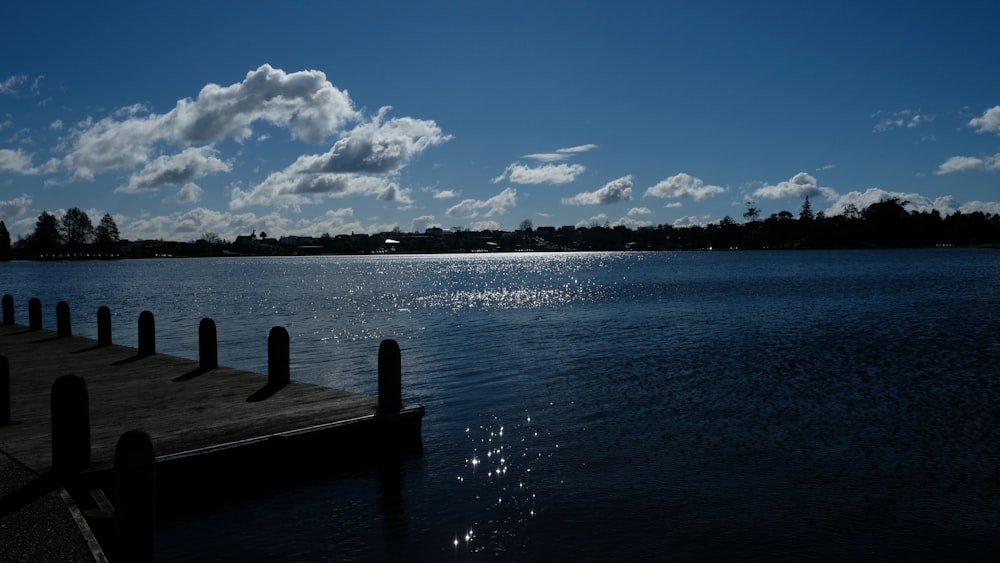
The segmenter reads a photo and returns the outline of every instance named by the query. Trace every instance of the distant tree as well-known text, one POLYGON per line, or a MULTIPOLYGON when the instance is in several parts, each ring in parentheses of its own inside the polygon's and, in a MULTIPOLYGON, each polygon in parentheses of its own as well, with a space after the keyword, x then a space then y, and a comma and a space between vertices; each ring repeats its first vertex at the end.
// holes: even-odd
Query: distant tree
POLYGON ((62 236, 64 244, 69 251, 78 251, 89 242, 93 235, 94 229, 91 221, 87 214, 78 208, 75 207, 68 210, 60 222, 59 229, 62 236))
POLYGON ((533 231, 533 222, 529 219, 524 219, 519 225, 518 229, 522 231, 529 232, 533 231))
POLYGON ((266 232, 262 231, 259 236, 260 240, 263 240, 267 238, 266 232))
POLYGON ((105 214, 101 219, 98 225, 94 230, 94 241, 98 250, 104 252, 113 252, 117 251, 120 240, 120 235, 119 230, 113 217, 109 214, 105 214))
POLYGON ((812 211, 811 206, 808 195, 807 195, 801 209, 799 216, 799 220, 810 221, 814 219, 814 215, 812 211))
POLYGON ((211 232, 207 232, 202 235, 201 240, 208 244, 213 245, 217 245, 222 242, 218 234, 211 232))
POLYGON ((30 251, 37 255, 50 254, 57 252, 61 242, 61 238, 58 219, 53 215, 43 211, 36 222, 36 227, 34 231, 27 242, 30 251))
POLYGON ((3 221, 0 219, 0 259, 5 259, 10 256, 11 248, 11 241, 9 233, 3 221))
POLYGON ((723 227, 726 227, 735 225, 736 223, 734 219, 730 216, 728 215, 726 216, 720 220, 719 225, 723 227))
POLYGON ((756 222, 759 217, 760 210, 755 206, 752 201, 746 201, 747 208, 743 215, 745 221, 751 223, 756 222))

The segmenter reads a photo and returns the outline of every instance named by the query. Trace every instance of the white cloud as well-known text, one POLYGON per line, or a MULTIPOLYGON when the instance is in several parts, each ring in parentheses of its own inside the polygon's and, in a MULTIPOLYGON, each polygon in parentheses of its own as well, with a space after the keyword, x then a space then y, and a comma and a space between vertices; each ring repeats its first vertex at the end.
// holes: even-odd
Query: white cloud
POLYGON ((213 148, 206 146, 188 148, 177 154, 161 156, 146 164, 143 169, 131 177, 127 185, 115 190, 119 192, 134 193, 148 191, 155 191, 165 185, 181 185, 212 173, 231 171, 232 165, 218 158, 218 152, 213 148))
POLYGON ((297 208, 302 204, 319 202, 322 196, 373 195, 387 201, 410 202, 407 192, 401 190, 392 180, 409 161, 430 146, 450 140, 433 121, 408 118, 396 118, 384 121, 385 114, 389 108, 383 108, 370 122, 360 125, 336 142, 330 150, 323 154, 302 156, 285 169, 271 174, 260 184, 246 191, 234 187, 231 193, 230 207, 236 209, 251 205, 272 205, 297 208))
POLYGON ((991 132, 1000 134, 1000 106, 995 106, 983 112, 985 113, 980 117, 974 118, 967 124, 971 127, 976 128, 978 133, 991 132))
POLYGON ((26 194, 22 194, 21 196, 10 200, 0 200, 0 217, 7 218, 16 217, 26 213, 33 200, 26 194))
POLYGON ((284 224, 285 220, 276 214, 263 217, 259 217, 251 213, 237 214, 216 211, 200 207, 183 212, 157 216, 145 216, 130 220, 126 219, 117 221, 123 238, 134 240, 143 239, 184 240, 196 240, 207 232, 214 232, 224 239, 233 240, 238 234, 248 234, 254 230, 270 232, 284 224))
POLYGON ((200 200, 203 191, 196 183, 187 183, 178 191, 176 199, 177 203, 195 203, 200 200))
POLYGON ((132 167, 146 162, 156 143, 166 142, 184 145, 192 143, 210 143, 230 138, 241 141, 251 136, 253 123, 260 121, 288 129, 294 138, 318 143, 347 124, 360 119, 360 113, 354 109, 346 91, 336 89, 321 71, 304 71, 288 73, 265 64, 253 71, 248 72, 244 81, 224 87, 213 84, 206 85, 195 100, 183 99, 167 114, 147 114, 146 107, 135 105, 122 108, 112 116, 96 121, 88 119, 78 124, 73 130, 64 164, 76 178, 92 179, 95 174, 111 169, 132 167))
POLYGON ((700 179, 682 172, 666 179, 647 189, 643 197, 678 198, 687 197, 699 202, 708 197, 726 192, 727 189, 719 186, 707 185, 700 179))
POLYGON ((879 133, 898 128, 914 128, 923 123, 934 120, 934 116, 928 116, 912 110, 906 109, 890 113, 883 110, 877 111, 872 117, 879 119, 873 128, 873 132, 879 133))
POLYGON ((556 153, 567 154, 573 154, 585 152, 598 148, 598 145, 594 144, 585 144, 577 146, 557 149, 556 153))
POLYGON ((1000 153, 991 156, 983 158, 976 157, 958 156, 951 157, 941 164, 935 172, 936 175, 943 175, 951 173, 978 169, 995 170, 1000 170, 1000 153))
POLYGON ((800 172, 789 180, 781 182, 775 185, 766 185, 758 189, 753 193, 753 197, 770 199, 801 198, 809 196, 822 196, 828 199, 834 199, 838 197, 837 192, 831 188, 818 186, 816 178, 804 172, 800 172))
POLYGON ((452 190, 442 190, 440 191, 434 191, 432 197, 435 199, 450 199, 455 198, 459 196, 459 192, 452 190))
POLYGON ((586 170, 585 166, 578 164, 548 164, 536 167, 527 166, 520 163, 513 163, 507 167, 501 175, 493 179, 493 183, 499 183, 505 179, 518 184, 539 184, 543 183, 560 184, 572 182, 582 173, 586 170))
POLYGON ((498 194, 486 200, 466 199, 448 209, 446 213, 449 217, 458 218, 474 218, 482 215, 486 217, 491 217, 505 214, 509 208, 516 206, 516 190, 508 187, 498 194))
POLYGON ((27 80, 27 76, 23 75, 15 75, 1 81, 0 82, 0 94, 17 94, 17 87, 27 80))
POLYGON ((634 216, 649 215, 654 212, 647 207, 641 207, 639 208, 634 208, 630 209, 627 215, 631 217, 634 216))
POLYGON ((954 156, 948 159, 938 167, 934 174, 938 175, 942 175, 960 171, 964 171, 982 167, 984 163, 982 159, 976 157, 954 156))
POLYGON ((422 216, 416 217, 411 220, 411 225, 410 232, 417 233, 423 233, 426 229, 434 227, 441 227, 441 224, 437 222, 435 216, 431 215, 426 215, 422 216))
POLYGON ((59 130, 63 129, 65 123, 61 120, 54 120, 50 125, 50 129, 55 130, 59 130))
POLYGON ((318 143, 347 123, 358 119, 360 115, 354 108, 347 92, 339 90, 330 83, 322 71, 311 70, 288 73, 266 64, 247 74, 242 82, 223 87, 213 84, 206 85, 195 100, 186 99, 178 101, 176 106, 165 118, 166 125, 177 140, 184 142, 209 142, 227 138, 246 139, 252 135, 251 125, 259 119, 290 130, 294 137, 318 143))
POLYGON ((8 172, 25 175, 32 175, 40 173, 39 169, 32 166, 31 161, 31 155, 27 154, 20 149, 13 150, 9 149, 0 149, 0 172, 8 172))
POLYGON ((588 219, 577 222, 575 226, 576 228, 580 228, 597 227, 602 226, 608 222, 608 218, 607 214, 603 213, 599 213, 593 216, 588 219))
POLYGON ((502 230, 502 228, 499 222, 492 220, 487 221, 480 221, 472 223, 469 227, 471 231, 502 230))
POLYGON ((816 169, 816 171, 826 171, 834 169, 838 166, 834 164, 827 164, 816 169))
POLYGON ((610 182, 601 188, 593 192, 582 192, 571 198, 564 198, 561 203, 569 205, 603 205, 616 203, 631 200, 633 180, 631 175, 627 175, 610 182))
POLYGON ((529 158, 535 160, 547 162, 551 162, 567 160, 574 155, 595 149, 599 146, 595 144, 587 144, 565 148, 561 148, 552 153, 537 153, 525 155, 522 158, 529 158))
POLYGON ((686 227, 702 225, 702 220, 697 216, 684 216, 677 219, 673 221, 672 226, 677 227, 686 227))
POLYGON ((647 227, 653 224, 651 221, 635 219, 631 214, 620 218, 611 224, 611 226, 623 226, 634 230, 643 227, 647 227))
POLYGON ((901 202, 905 202, 904 207, 908 210, 914 210, 919 212, 930 211, 937 208, 941 211, 950 208, 950 197, 940 198, 933 200, 919 194, 887 191, 880 188, 869 188, 865 192, 853 191, 839 196, 836 200, 824 213, 828 216, 841 215, 848 205, 853 205, 857 211, 862 211, 871 205, 877 203, 895 198, 901 202))

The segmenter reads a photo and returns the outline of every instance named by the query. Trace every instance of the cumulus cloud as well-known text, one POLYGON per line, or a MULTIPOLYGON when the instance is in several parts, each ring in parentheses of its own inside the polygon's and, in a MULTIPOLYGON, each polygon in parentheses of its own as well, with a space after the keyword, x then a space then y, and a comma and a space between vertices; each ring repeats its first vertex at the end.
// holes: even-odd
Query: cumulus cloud
POLYGON ((631 217, 634 216, 648 215, 654 213, 649 208, 645 207, 641 207, 635 208, 630 209, 627 215, 631 217))
POLYGON ((951 197, 947 196, 933 200, 917 193, 910 193, 890 191, 877 188, 870 188, 863 192, 854 191, 838 196, 836 200, 824 213, 829 216, 842 215, 847 207, 851 206, 858 211, 862 211, 871 205, 877 203, 895 198, 901 202, 908 211, 928 212, 934 209, 947 213, 952 209, 951 197))
POLYGON ((180 185, 213 173, 231 171, 232 165, 218 158, 218 151, 208 146, 188 148, 177 154, 161 156, 146 164, 143 169, 131 177, 127 185, 119 188, 115 191, 130 193, 149 191, 155 191, 165 185, 180 185))
POLYGON ((519 163, 513 163, 507 167, 501 175, 493 179, 493 183, 498 183, 506 179, 516 184, 540 184, 544 183, 555 184, 561 184, 573 182, 577 177, 586 170, 585 166, 578 164, 547 164, 537 167, 533 167, 519 163))
POLYGON ((163 118, 172 135, 184 142, 209 142, 227 138, 246 139, 252 135, 251 125, 259 120, 289 129, 294 137, 313 142, 320 142, 345 124, 360 118, 346 91, 339 90, 330 83, 322 71, 311 70, 288 73, 266 64, 247 74, 242 82, 223 87, 215 84, 206 85, 195 100, 181 99, 172 111, 163 118))
POLYGON ((754 192, 753 196, 758 198, 775 199, 793 198, 797 199, 809 196, 822 196, 828 199, 835 199, 839 196, 836 191, 831 188, 818 186, 816 178, 805 172, 800 172, 789 180, 781 182, 775 185, 765 185, 754 192))
POLYGON ((890 113, 883 110, 877 111, 872 117, 877 119, 877 123, 873 128, 873 132, 879 133, 898 128, 914 128, 923 123, 933 120, 933 116, 924 115, 914 110, 905 109, 903 110, 890 113))
POLYGON ((951 173, 979 168, 983 165, 983 160, 979 158, 962 156, 955 156, 948 159, 938 167, 934 174, 938 175, 942 175, 951 173))
POLYGON ((40 171, 32 165, 32 160, 31 156, 20 149, 13 150, 9 149, 0 149, 0 172, 8 172, 25 175, 31 175, 38 174, 40 171))
POLYGON ((528 154, 523 157, 529 159, 546 163, 538 166, 527 165, 520 162, 515 162, 511 164, 498 176, 493 179, 492 183, 498 183, 506 180, 519 184, 561 184, 573 182, 576 178, 586 170, 585 166, 578 164, 552 164, 552 163, 566 160, 577 154, 583 153, 597 148, 596 144, 586 144, 564 148, 560 148, 553 152, 528 154))
POLYGON ((26 213, 33 200, 26 194, 22 194, 21 196, 10 200, 0 200, 0 217, 7 218, 16 217, 26 213))
POLYGON ((593 192, 582 192, 570 198, 563 198, 562 203, 569 205, 603 205, 616 203, 631 200, 633 182, 631 174, 612 181, 606 184, 601 188, 593 192))
POLYGON ((466 199, 449 208, 445 213, 450 217, 467 219, 479 217, 481 215, 485 217, 491 217, 505 214, 509 208, 516 206, 516 190, 508 187, 498 194, 488 199, 484 200, 466 199))
POLYGON ((983 112, 985 113, 980 117, 974 118, 968 122, 968 126, 976 128, 978 133, 992 132, 1000 134, 1000 106, 995 106, 983 112))
POLYGON ((371 121, 357 127, 336 142, 330 150, 322 154, 302 156, 285 169, 271 174, 262 183, 246 191, 234 187, 231 193, 230 207, 236 209, 251 205, 273 205, 298 208, 301 204, 318 202, 320 196, 373 195, 387 201, 399 201, 409 203, 409 198, 392 180, 409 161, 429 147, 450 140, 433 121, 404 118, 384 119, 389 108, 383 108, 371 121))
POLYGON ((459 192, 452 190, 443 190, 439 191, 434 191, 432 197, 435 199, 451 199, 459 196, 459 192))
POLYGON ((434 215, 426 215, 422 216, 416 217, 411 220, 411 225, 410 232, 419 233, 426 231, 426 229, 434 227, 441 227, 440 223, 436 222, 436 219, 434 215))
POLYGON ((178 191, 176 199, 177 203, 195 203, 200 200, 203 191, 196 183, 187 183, 178 191))
POLYGON ((718 194, 725 193, 727 189, 719 186, 707 185, 700 179, 682 172, 666 179, 647 189, 643 197, 677 198, 686 197, 698 201, 718 194))
POLYGON ((135 166, 146 162, 156 143, 167 142, 181 145, 211 143, 230 138, 241 141, 251 136, 253 123, 264 122, 288 129, 293 137, 312 142, 320 142, 347 124, 361 119, 346 91, 339 90, 328 81, 324 73, 314 70, 289 73, 266 64, 247 74, 243 81, 224 87, 213 84, 206 85, 195 99, 182 99, 166 114, 150 114, 141 104, 123 108, 112 116, 96 121, 89 119, 77 124, 72 133, 64 164, 76 178, 92 179, 95 174, 111 169, 135 166))
POLYGON ((124 238, 135 240, 148 239, 181 240, 196 240, 206 232, 215 232, 225 239, 231 239, 240 234, 246 234, 253 231, 272 230, 284 224, 285 220, 275 214, 264 217, 259 217, 251 213, 238 214, 216 211, 200 207, 183 212, 157 216, 147 215, 133 219, 116 220, 124 238))

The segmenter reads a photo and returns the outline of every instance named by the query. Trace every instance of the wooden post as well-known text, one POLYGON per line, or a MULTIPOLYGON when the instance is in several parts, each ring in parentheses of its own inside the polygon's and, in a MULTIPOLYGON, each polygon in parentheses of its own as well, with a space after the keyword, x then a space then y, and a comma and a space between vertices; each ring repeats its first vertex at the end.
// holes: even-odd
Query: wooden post
POLYGON ((154 562, 156 507, 156 477, 155 454, 151 438, 144 431, 132 430, 122 435, 117 442, 115 452, 114 478, 116 495, 115 516, 115 542, 112 560, 134 562, 154 562))
POLYGON ((70 309, 68 304, 64 301, 59 301, 56 306, 57 334, 60 337, 68 337, 72 335, 70 309))
POLYGON ((149 356, 155 354, 155 320, 153 315, 149 310, 140 312, 138 320, 138 352, 139 356, 149 356))
POLYGON ((277 388, 287 385, 290 381, 290 348, 289 335, 287 331, 284 327, 276 326, 271 329, 268 338, 268 387, 277 388))
POLYGON ((6 293, 2 298, 2 324, 6 326, 15 324, 15 316, 14 301, 12 296, 6 293))
POLYGON ((29 330, 33 331, 42 330, 42 306, 41 302, 38 298, 34 297, 29 300, 29 330))
POLYGON ((58 378, 53 384, 51 392, 51 417, 52 459, 54 472, 65 474, 77 473, 90 466, 91 452, 89 414, 89 397, 85 381, 76 375, 65 375, 58 378))
POLYGON ((6 356, 0 355, 0 426, 11 423, 11 403, 10 380, 10 375, 9 362, 6 356))
POLYGON ((199 355, 200 369, 204 371, 214 369, 218 367, 217 331, 215 322, 210 318, 203 318, 199 325, 199 355))
POLYGON ((101 306, 97 312, 97 318, 98 346, 110 346, 112 343, 112 331, 111 310, 106 306, 101 306))
POLYGON ((399 346, 395 340, 388 339, 381 342, 378 354, 378 402, 377 413, 382 414, 398 413, 402 409, 401 390, 401 355, 399 346))

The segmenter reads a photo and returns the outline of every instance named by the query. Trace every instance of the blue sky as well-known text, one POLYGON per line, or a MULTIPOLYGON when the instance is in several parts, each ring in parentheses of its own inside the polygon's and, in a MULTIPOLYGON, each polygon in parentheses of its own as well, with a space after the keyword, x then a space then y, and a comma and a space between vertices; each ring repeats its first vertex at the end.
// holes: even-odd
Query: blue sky
POLYGON ((95 220, 112 213, 125 239, 196 240, 209 231, 230 239, 255 230, 275 236, 423 230, 428 226, 515 229, 525 218, 537 225, 703 225, 730 216, 741 222, 749 200, 766 216, 786 209, 796 214, 808 194, 814 210, 836 215, 851 202, 860 208, 886 197, 901 197, 916 209, 1000 212, 1000 42, 995 33, 1000 7, 996 2, 903 3, 895 2, 376 2, 105 2, 94 5, 40 0, 5 4, 0 49, 0 216, 14 237, 30 233, 39 214, 80 207, 95 220))

